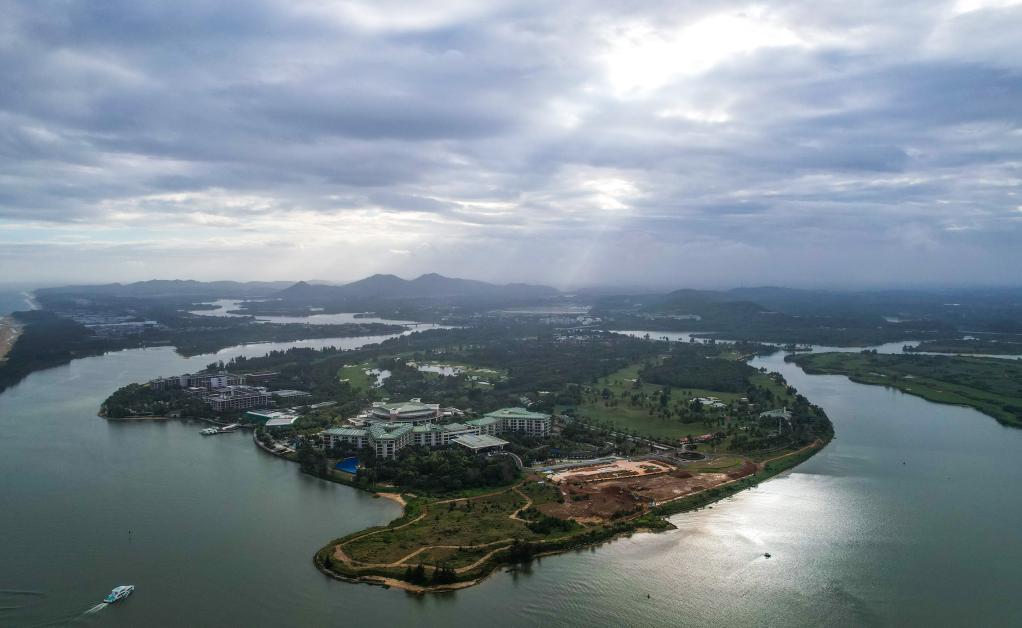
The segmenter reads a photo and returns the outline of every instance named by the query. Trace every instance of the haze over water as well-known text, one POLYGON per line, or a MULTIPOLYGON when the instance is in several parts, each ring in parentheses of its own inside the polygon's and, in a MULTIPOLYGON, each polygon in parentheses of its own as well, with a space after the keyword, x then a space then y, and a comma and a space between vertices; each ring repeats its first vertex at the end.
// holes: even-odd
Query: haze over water
POLYGON ((639 535, 580 552, 544 558, 512 574, 501 572, 465 592, 424 597, 325 579, 311 564, 312 553, 330 539, 398 516, 394 503, 300 474, 297 466, 258 452, 246 432, 202 439, 198 425, 175 422, 111 423, 94 414, 108 392, 128 382, 195 369, 224 356, 261 354, 264 348, 251 346, 185 359, 168 348, 122 351, 35 373, 0 396, 0 474, 18 481, 0 483, 0 539, 0 624, 134 626, 154 622, 170 626, 245 624, 250 626, 356 624, 447 626, 481 622, 496 626, 539 625, 832 625, 965 624, 1008 625, 1022 622, 1022 604, 1013 590, 1022 577, 1022 548, 1015 542, 1022 504, 1017 492, 996 489, 1022 482, 1022 470, 1010 463, 1022 444, 1022 434, 970 409, 938 405, 891 390, 854 384, 839 376, 807 376, 777 354, 753 363, 782 372, 791 384, 830 413, 838 437, 818 455, 792 471, 705 510, 672 517, 679 531, 639 535), (84 616, 115 583, 134 583, 139 589, 126 603, 84 616))

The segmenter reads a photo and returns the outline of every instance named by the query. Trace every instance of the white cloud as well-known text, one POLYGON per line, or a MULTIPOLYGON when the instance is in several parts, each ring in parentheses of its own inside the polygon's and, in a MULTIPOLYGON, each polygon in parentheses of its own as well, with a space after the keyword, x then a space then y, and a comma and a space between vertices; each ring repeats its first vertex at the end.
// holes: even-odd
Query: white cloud
POLYGON ((935 3, 924 0, 827 4, 797 1, 757 6, 744 1, 712 3, 442 2, 404 3, 255 0, 243 5, 186 0, 141 4, 124 0, 49 4, 11 2, 0 31, 0 278, 117 277, 128 270, 159 276, 223 276, 223 263, 240 277, 351 279, 370 272, 442 272, 505 280, 702 282, 811 281, 813 272, 836 279, 920 277, 1001 280, 1022 264, 1020 86, 1022 10, 1005 2, 935 3))

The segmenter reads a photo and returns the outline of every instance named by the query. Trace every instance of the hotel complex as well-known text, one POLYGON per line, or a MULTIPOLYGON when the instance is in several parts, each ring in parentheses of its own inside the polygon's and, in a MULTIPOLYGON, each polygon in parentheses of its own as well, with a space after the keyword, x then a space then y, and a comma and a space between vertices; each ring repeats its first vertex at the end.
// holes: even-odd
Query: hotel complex
POLYGON ((322 434, 324 445, 332 448, 346 442, 358 448, 373 447, 379 457, 392 458, 404 447, 411 444, 434 447, 459 444, 473 451, 502 448, 507 442, 494 437, 502 432, 521 432, 537 436, 546 436, 550 433, 551 415, 531 412, 522 408, 507 408, 490 413, 481 418, 458 423, 439 424, 431 421, 442 416, 438 404, 422 404, 417 398, 405 403, 375 403, 365 420, 369 424, 361 427, 343 427, 326 429, 322 434))
MULTIPOLYGON (((240 410, 269 407, 273 395, 278 393, 269 391, 263 387, 245 385, 246 376, 233 374, 225 371, 218 372, 202 372, 194 374, 187 373, 179 376, 151 380, 148 384, 154 390, 163 390, 180 389, 189 395, 200 397, 215 411, 240 410)), ((282 397, 309 396, 305 391, 278 391, 282 397)))

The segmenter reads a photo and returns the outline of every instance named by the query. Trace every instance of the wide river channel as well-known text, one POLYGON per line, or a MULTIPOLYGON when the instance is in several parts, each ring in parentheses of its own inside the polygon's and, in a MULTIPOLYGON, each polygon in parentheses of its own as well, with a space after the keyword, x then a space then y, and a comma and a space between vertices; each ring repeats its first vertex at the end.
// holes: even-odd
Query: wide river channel
POLYGON ((543 559, 517 571, 498 573, 477 587, 451 594, 423 596, 327 579, 312 567, 311 555, 329 539, 397 517, 397 504, 301 474, 295 465, 257 451, 248 432, 201 438, 201 424, 172 421, 106 422, 95 415, 101 401, 121 384, 198 369, 210 362, 299 344, 355 346, 367 338, 238 347, 185 359, 167 348, 121 351, 38 372, 0 396, 0 626, 66 625, 99 626, 451 626, 472 625, 505 626, 1022 625, 1022 543, 1019 531, 1022 520, 1022 430, 1012 430, 971 409, 938 405, 888 389, 859 385, 837 376, 809 376, 776 354, 753 363, 778 372, 832 417, 838 436, 824 451, 796 469, 709 508, 672 518, 679 530, 661 534, 640 534, 584 551, 543 559), (137 591, 123 603, 104 608, 96 604, 116 584, 135 584, 137 591))

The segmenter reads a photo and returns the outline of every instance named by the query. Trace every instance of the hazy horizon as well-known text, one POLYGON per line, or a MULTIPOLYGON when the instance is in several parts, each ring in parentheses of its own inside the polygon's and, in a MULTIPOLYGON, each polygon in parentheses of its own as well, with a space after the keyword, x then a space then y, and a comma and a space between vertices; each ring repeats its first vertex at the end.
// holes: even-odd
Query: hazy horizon
MULTIPOLYGON (((521 283, 550 286, 566 294, 585 292, 612 294, 645 293, 660 293, 685 289, 719 291, 739 289, 773 288, 831 292, 840 293, 899 291, 937 292, 963 290, 1022 290, 1022 282, 1008 283, 933 283, 846 285, 820 284, 763 284, 655 283, 628 282, 575 285, 559 285, 537 279, 521 281, 489 281, 499 285, 507 283, 521 283)), ((229 282, 294 283, 303 282, 338 286, 369 277, 368 276, 349 279, 330 280, 317 278, 277 278, 241 279, 218 277, 199 279, 188 277, 153 277, 146 279, 119 280, 111 278, 93 280, 32 282, 0 281, 0 291, 15 292, 47 288, 82 285, 126 284, 157 280, 172 281, 229 282)), ((402 274, 383 272, 373 274, 395 275, 407 281, 431 272, 425 271, 420 273, 402 274)), ((488 281, 470 276, 460 275, 443 275, 449 278, 488 281)))
POLYGON ((242 3, 9 2, 0 31, 0 120, 0 280, 42 284, 126 282, 158 278, 265 280, 316 277, 340 283, 383 272, 408 277, 426 272, 498 282, 533 282, 565 288, 610 285, 702 288, 765 285, 847 288, 1017 285, 1022 264, 1022 45, 1022 2, 1015 0, 864 2, 836 6, 807 2, 643 3, 639 5, 441 0, 416 3, 258 0, 242 3))

